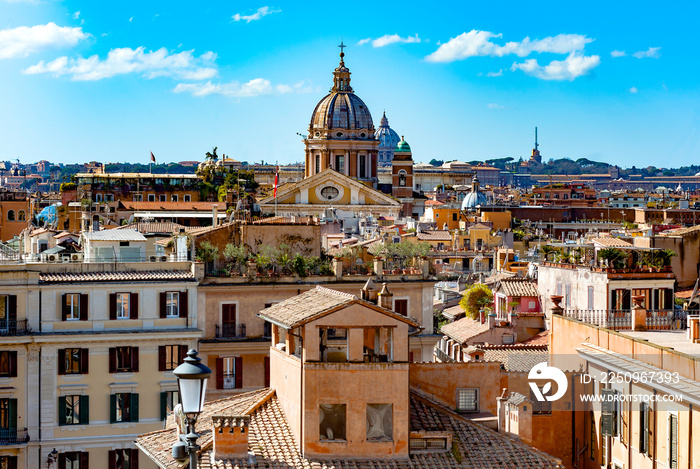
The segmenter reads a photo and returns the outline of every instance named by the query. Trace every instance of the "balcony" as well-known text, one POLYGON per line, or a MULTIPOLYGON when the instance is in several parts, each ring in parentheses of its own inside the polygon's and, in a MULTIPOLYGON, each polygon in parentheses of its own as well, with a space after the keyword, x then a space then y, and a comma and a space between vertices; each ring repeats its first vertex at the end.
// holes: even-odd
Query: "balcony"
MULTIPOLYGON (((586 323, 617 331, 632 329, 633 312, 630 310, 564 310, 562 316, 573 318, 586 323)), ((646 330, 683 330, 687 328, 687 321, 688 311, 682 310, 646 310, 646 330)))
POLYGON ((246 338, 246 324, 225 324, 223 325, 215 325, 215 337, 222 339, 242 339, 246 338))
POLYGON ((14 429, 0 428, 0 446, 16 445, 28 443, 30 439, 26 428, 22 429, 14 429))
POLYGON ((31 328, 28 324, 27 318, 22 320, 16 320, 0 322, 0 337, 5 336, 19 336, 29 334, 31 333, 31 328))
POLYGON ((439 362, 447 363, 451 363, 456 361, 452 358, 450 356, 437 346, 435 347, 434 348, 434 353, 436 357, 441 361, 439 362))

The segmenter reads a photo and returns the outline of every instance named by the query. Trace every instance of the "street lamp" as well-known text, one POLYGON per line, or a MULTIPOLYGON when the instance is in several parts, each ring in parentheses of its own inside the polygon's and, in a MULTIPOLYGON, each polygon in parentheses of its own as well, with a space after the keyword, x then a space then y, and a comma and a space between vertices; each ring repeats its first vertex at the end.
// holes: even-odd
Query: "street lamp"
POLYGON ((172 454, 175 459, 185 459, 185 453, 189 454, 190 460, 189 469, 197 469, 197 452, 200 448, 196 443, 198 436, 195 431, 195 424, 204 404, 207 381, 213 370, 202 364, 196 350, 190 349, 187 353, 184 363, 178 366, 173 372, 178 381, 178 386, 182 410, 185 416, 186 435, 180 435, 180 441, 173 445, 172 454))
POLYGON ((47 468, 51 468, 53 464, 57 461, 58 457, 58 452, 55 448, 48 454, 47 461, 47 468))

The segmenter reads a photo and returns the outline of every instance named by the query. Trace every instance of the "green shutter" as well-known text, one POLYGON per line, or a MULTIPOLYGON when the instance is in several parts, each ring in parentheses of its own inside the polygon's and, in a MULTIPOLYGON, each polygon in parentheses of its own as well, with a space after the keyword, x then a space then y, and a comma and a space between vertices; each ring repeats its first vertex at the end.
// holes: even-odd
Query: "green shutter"
POLYGON ((89 396, 85 395, 80 397, 80 423, 85 425, 89 424, 89 396))
POLYGON ((17 430, 17 399, 9 399, 9 430, 17 430))
POLYGON ((166 420, 167 416, 167 392, 161 392, 160 395, 160 416, 161 420, 166 420))
POLYGON ((58 416, 59 426, 66 425, 66 396, 62 396, 58 398, 58 416))
POLYGON ((138 422, 139 420, 139 395, 136 393, 132 393, 131 396, 130 421, 133 422, 138 422))
POLYGON ((110 423, 115 423, 116 421, 116 395, 111 393, 110 398, 110 423))
POLYGON ((602 409, 601 424, 601 435, 605 437, 609 436, 613 436, 615 423, 615 413, 614 390, 610 389, 601 389, 601 405, 602 409))

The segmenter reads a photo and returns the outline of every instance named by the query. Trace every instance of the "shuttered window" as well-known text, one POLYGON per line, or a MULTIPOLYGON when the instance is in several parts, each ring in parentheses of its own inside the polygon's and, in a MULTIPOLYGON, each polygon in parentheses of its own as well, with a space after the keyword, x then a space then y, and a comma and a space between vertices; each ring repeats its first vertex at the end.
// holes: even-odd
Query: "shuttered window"
POLYGON ((601 389, 601 407, 602 411, 601 420, 601 435, 604 437, 614 436, 615 418, 615 413, 614 390, 610 389, 601 389))
POLYGON ((17 377, 17 351, 0 351, 0 377, 17 377))
POLYGON ((217 389, 238 389, 242 388, 242 376, 243 372, 242 359, 241 357, 219 357, 216 362, 217 372, 217 389))
POLYGON ((178 391, 166 391, 160 393, 160 412, 161 420, 166 420, 168 414, 173 411, 174 407, 180 402, 179 395, 178 391))
POLYGON ((59 425, 84 425, 89 424, 89 396, 77 395, 73 395, 69 396, 63 396, 59 397, 58 405, 59 417, 59 425))
POLYGON ((129 422, 139 422, 139 395, 135 393, 117 393, 110 396, 110 423, 129 422))
POLYGON ((109 349, 109 373, 130 372, 139 372, 139 347, 115 347, 109 349))
POLYGON ((58 349, 58 375, 67 374, 86 374, 89 372, 88 365, 88 349, 72 348, 68 349, 58 349))
POLYGON ((669 419, 669 465, 670 469, 678 469, 678 419, 677 415, 670 414, 669 419))
POLYGON ((399 314, 406 316, 408 315, 408 300, 406 299, 395 299, 394 302, 394 311, 399 314))
POLYGON ((108 454, 108 469, 138 469, 138 465, 139 449, 130 449, 126 449, 110 450, 108 454))
POLYGON ((89 469, 89 453, 85 452, 66 452, 64 453, 60 453, 58 457, 58 469, 89 469))
POLYGON ((640 453, 647 454, 649 453, 649 420, 650 406, 646 403, 640 403, 639 420, 639 449, 640 453))
POLYGON ((187 346, 181 345, 166 345, 164 346, 159 346, 158 352, 159 354, 159 371, 163 371, 174 370, 179 364, 183 363, 187 352, 188 351, 187 346))

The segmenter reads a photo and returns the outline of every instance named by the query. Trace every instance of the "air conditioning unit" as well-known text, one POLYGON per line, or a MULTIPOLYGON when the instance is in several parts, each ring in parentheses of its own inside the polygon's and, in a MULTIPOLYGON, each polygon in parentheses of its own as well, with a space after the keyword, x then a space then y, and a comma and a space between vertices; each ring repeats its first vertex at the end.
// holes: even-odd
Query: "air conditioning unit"
POLYGON ((443 260, 441 259, 435 259, 435 264, 437 265, 441 265, 443 264, 443 260))
POLYGON ((70 257, 70 260, 73 262, 79 262, 83 260, 83 254, 81 253, 72 253, 70 257))
POLYGON ((52 254, 48 256, 47 259, 48 262, 57 262, 59 259, 58 255, 52 254))
POLYGON ((161 257, 160 255, 160 260, 161 262, 165 262, 167 261, 167 257, 166 255, 162 255, 161 257))
POLYGON ((156 262, 157 260, 156 256, 150 256, 149 258, 150 262, 156 262))

